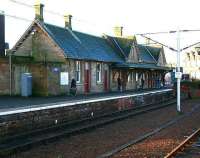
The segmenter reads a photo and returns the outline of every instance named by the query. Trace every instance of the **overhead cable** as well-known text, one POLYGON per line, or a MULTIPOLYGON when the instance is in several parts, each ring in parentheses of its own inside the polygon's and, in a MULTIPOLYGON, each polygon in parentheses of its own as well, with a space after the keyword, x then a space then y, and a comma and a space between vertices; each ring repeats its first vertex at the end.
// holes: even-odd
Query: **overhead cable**
POLYGON ((173 51, 177 52, 177 50, 172 47, 171 47, 167 45, 157 41, 144 35, 140 34, 140 36, 141 36, 156 43, 161 45, 173 51))

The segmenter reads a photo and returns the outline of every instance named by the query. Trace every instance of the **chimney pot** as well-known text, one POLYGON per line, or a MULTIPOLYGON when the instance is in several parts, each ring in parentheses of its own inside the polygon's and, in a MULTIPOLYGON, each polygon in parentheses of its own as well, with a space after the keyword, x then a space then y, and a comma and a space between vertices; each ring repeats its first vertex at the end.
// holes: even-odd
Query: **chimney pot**
POLYGON ((36 4, 34 5, 35 9, 35 19, 39 20, 43 22, 44 20, 43 15, 43 11, 44 5, 40 3, 38 4, 36 4))
POLYGON ((70 15, 64 15, 65 28, 73 29, 72 28, 72 15, 68 14, 70 15))
POLYGON ((115 36, 117 36, 122 37, 123 35, 123 27, 121 26, 117 26, 115 27, 114 28, 114 32, 115 36))

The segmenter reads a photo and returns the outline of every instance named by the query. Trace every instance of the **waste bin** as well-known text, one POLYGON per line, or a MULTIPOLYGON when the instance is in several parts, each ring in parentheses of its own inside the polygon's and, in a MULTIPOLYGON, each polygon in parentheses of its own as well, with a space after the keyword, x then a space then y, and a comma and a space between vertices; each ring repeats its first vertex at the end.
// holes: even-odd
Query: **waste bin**
POLYGON ((33 95, 32 94, 32 77, 31 73, 23 73, 21 76, 21 96, 26 97, 33 95))

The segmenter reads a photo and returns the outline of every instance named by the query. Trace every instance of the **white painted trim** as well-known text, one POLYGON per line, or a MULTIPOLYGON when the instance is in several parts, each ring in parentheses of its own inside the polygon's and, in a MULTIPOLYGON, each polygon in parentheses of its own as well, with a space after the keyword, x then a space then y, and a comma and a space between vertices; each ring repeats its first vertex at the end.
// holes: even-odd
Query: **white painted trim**
POLYGON ((136 96, 140 96, 144 95, 153 94, 157 93, 162 92, 172 91, 172 89, 166 89, 162 90, 159 90, 147 92, 136 94, 131 94, 118 96, 104 97, 99 98, 95 99, 89 99, 77 101, 71 102, 62 102, 55 104, 56 103, 51 104, 33 105, 28 107, 24 107, 16 109, 6 109, 6 111, 0 112, 0 116, 16 114, 21 113, 31 112, 35 111, 46 110, 51 109, 64 107, 78 105, 82 104, 86 104, 91 103, 104 101, 118 99, 127 98, 136 96))

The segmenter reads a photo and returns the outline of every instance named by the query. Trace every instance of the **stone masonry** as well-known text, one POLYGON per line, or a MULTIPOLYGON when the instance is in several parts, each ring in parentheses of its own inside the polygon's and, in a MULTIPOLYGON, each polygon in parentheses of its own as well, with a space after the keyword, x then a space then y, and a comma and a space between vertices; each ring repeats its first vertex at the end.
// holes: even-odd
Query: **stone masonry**
POLYGON ((6 115, 0 116, 0 140, 5 139, 10 136, 21 134, 25 132, 43 128, 48 127, 54 126, 56 121, 58 125, 64 123, 71 122, 82 119, 87 118, 103 115, 110 113, 128 109, 133 108, 137 106, 153 104, 161 102, 173 97, 172 91, 166 91, 168 92, 163 92, 144 95, 132 97, 103 101, 87 103, 64 107, 51 109, 35 111, 6 115))

